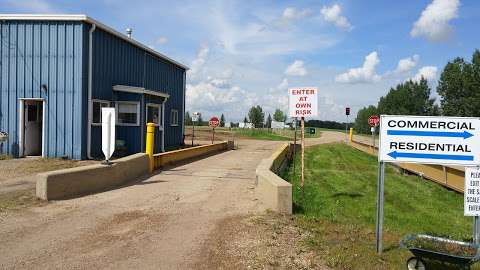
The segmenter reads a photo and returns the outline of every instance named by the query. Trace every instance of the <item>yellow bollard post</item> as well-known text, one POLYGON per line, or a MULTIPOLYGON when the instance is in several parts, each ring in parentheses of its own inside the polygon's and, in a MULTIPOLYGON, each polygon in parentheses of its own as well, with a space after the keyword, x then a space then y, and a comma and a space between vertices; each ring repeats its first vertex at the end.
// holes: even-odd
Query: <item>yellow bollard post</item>
POLYGON ((146 149, 145 151, 146 153, 149 157, 149 162, 150 172, 153 172, 154 168, 154 161, 153 157, 154 147, 154 140, 155 124, 153 123, 147 123, 146 145, 146 149))
POLYGON ((349 131, 349 141, 352 142, 353 138, 353 128, 350 128, 349 131))

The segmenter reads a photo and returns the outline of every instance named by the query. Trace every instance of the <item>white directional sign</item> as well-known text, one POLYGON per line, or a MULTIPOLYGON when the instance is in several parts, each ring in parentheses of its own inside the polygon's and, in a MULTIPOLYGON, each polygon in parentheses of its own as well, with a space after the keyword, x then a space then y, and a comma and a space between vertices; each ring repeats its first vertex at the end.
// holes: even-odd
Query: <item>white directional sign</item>
POLYGON ((480 216, 480 169, 476 167, 466 167, 465 170, 465 178, 464 201, 464 216, 480 216))
POLYGON ((317 116, 318 112, 318 106, 317 108, 318 98, 318 89, 314 87, 304 87, 300 88, 293 88, 289 89, 289 117, 304 117, 317 116))
POLYGON ((452 117, 408 116, 394 116, 382 115, 380 119, 380 138, 379 161, 392 162, 418 163, 451 165, 474 166, 480 164, 480 118, 452 117))
POLYGON ((194 112, 191 117, 193 123, 194 122, 198 122, 200 114, 199 112, 194 112))
POLYGON ((101 108, 102 124, 102 150, 105 156, 105 160, 109 160, 113 154, 115 147, 115 108, 101 108))

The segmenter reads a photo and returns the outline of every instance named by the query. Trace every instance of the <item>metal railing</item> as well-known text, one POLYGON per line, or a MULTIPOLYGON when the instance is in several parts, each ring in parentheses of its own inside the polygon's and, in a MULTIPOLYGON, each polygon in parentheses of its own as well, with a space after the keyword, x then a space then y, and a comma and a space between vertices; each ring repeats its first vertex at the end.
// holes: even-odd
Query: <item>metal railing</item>
MULTIPOLYGON (((425 179, 431 180, 444 186, 459 192, 462 193, 464 192, 464 168, 459 166, 449 166, 435 165, 423 164, 401 163, 394 163, 395 166, 411 173, 413 173, 425 179)), ((356 140, 352 137, 350 141, 350 145, 355 148, 364 152, 374 155, 378 155, 378 146, 373 147, 371 144, 364 143, 356 140)))

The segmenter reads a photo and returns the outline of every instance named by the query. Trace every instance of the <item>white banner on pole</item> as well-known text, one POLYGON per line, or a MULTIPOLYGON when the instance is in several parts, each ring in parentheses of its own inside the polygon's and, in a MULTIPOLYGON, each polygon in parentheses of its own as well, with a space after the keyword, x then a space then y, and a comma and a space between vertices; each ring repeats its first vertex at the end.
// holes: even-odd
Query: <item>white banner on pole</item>
POLYGON ((315 87, 302 87, 298 88, 293 88, 289 89, 289 117, 308 117, 317 116, 318 112, 318 89, 315 87))
POLYGON ((443 117, 421 116, 398 116, 382 115, 380 118, 380 142, 379 161, 390 162, 422 163, 427 164, 473 166, 480 164, 480 119, 467 117, 443 117))
POLYGON ((102 126, 102 150, 105 156, 105 160, 110 160, 111 156, 112 156, 115 149, 115 108, 101 108, 102 126))
POLYGON ((465 167, 465 177, 464 200, 464 216, 480 216, 480 168, 476 167, 465 167))

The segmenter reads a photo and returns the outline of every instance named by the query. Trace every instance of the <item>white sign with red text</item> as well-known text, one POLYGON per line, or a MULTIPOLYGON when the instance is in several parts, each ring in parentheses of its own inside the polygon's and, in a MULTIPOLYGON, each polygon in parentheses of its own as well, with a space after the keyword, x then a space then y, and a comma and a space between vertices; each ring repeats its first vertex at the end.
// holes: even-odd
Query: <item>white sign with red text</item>
POLYGON ((318 98, 318 89, 315 87, 302 87, 298 88, 293 88, 289 89, 289 117, 308 117, 317 116, 318 112, 318 106, 317 108, 318 98))

